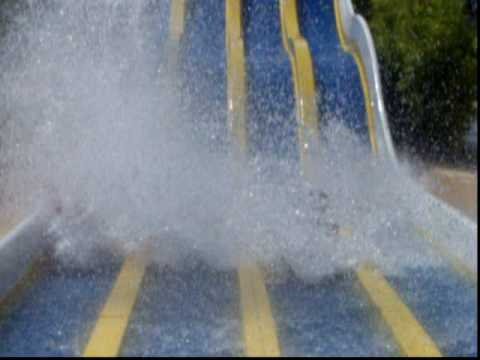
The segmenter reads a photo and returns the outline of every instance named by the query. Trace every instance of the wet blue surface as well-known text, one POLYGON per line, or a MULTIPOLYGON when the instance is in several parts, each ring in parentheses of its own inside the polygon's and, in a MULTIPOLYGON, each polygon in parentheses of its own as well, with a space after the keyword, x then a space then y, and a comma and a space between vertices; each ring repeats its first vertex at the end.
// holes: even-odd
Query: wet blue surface
POLYGON ((324 279, 315 284, 306 284, 292 274, 288 280, 280 285, 269 286, 274 315, 276 320, 279 333, 279 338, 283 355, 288 356, 390 356, 398 354, 398 349, 385 329, 375 310, 359 287, 354 276, 337 276, 324 279))
POLYGON ((141 293, 134 311, 126 334, 122 352, 122 356, 237 356, 242 354, 241 316, 239 311, 239 297, 236 272, 218 272, 202 264, 195 263, 188 266, 179 271, 164 269, 152 268, 148 270, 141 293))
MULTIPOLYGON (((170 10, 171 2, 173 0, 163 0, 161 1, 148 3, 145 10, 146 14, 143 19, 144 37, 144 46, 149 48, 149 53, 154 53, 158 58, 157 60, 159 64, 164 62, 168 59, 166 58, 167 52, 163 50, 166 43, 169 33, 170 10)), ((154 76, 157 70, 157 66, 152 69, 152 76, 154 76)))
POLYGON ((187 2, 186 23, 180 58, 182 62, 181 67, 183 71, 182 87, 184 104, 183 105, 189 114, 189 119, 197 124, 198 136, 209 145, 214 147, 223 145, 227 134, 226 54, 225 39, 225 1, 211 0, 195 0, 187 2))
POLYGON ((113 263, 108 269, 98 270, 94 272, 84 272, 58 268, 47 272, 28 289, 17 304, 10 309, 4 317, 0 319, 0 356, 64 356, 81 355, 99 312, 109 293, 119 266, 113 263))
POLYGON ((477 336, 478 332, 477 315, 477 289, 474 284, 454 273, 450 268, 419 268, 406 271, 405 275, 394 277, 388 277, 388 279, 401 295, 403 299, 437 344, 444 355, 452 356, 469 355, 477 355, 477 336))
POLYGON ((364 98, 359 71, 353 57, 342 50, 336 27, 333 0, 320 0, 316 1, 304 0, 298 0, 298 7, 301 31, 309 45, 313 59, 320 114, 331 113, 336 114, 335 121, 341 121, 350 128, 355 130, 365 141, 369 141, 367 117, 364 102, 364 98))
POLYGON ((246 68, 248 80, 248 107, 249 135, 251 143, 251 149, 254 153, 259 152, 297 159, 299 151, 297 145, 297 129, 295 115, 295 108, 294 85, 288 55, 284 49, 282 41, 279 2, 273 1, 245 0, 243 4, 243 18, 246 59, 246 68))
POLYGON ((337 276, 323 280, 316 284, 306 284, 292 275, 288 281, 280 285, 271 286, 270 291, 276 319, 279 328, 280 340, 285 355, 304 355, 343 356, 347 355, 356 356, 382 356, 395 355, 397 351, 396 347, 385 331, 380 331, 381 322, 377 316, 375 310, 361 291, 354 277, 337 276))

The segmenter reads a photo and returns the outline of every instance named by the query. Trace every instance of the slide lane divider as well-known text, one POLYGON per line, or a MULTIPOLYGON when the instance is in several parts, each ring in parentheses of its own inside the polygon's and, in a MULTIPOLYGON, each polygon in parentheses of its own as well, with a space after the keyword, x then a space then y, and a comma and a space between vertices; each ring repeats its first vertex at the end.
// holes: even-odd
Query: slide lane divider
POLYGON ((335 17, 337 28, 337 30, 342 48, 345 52, 351 54, 354 58, 357 64, 359 70, 362 87, 365 98, 365 108, 367 113, 367 117, 370 141, 372 150, 377 155, 379 151, 378 141, 376 133, 375 117, 374 112, 372 107, 373 105, 372 97, 369 90, 367 79, 367 73, 363 61, 355 47, 347 42, 343 27, 341 25, 341 13, 340 15, 338 0, 334 0, 335 17))
MULTIPOLYGON (((371 265, 363 265, 355 271, 359 280, 368 294, 371 301, 379 310, 384 320, 391 330, 398 345, 407 356, 442 356, 436 345, 397 293, 380 272, 371 265)), ((305 78, 305 74, 309 74, 308 78, 313 77, 313 66, 311 60, 301 67, 297 66, 296 56, 301 53, 310 55, 308 44, 300 34, 296 4, 296 0, 281 0, 282 28, 285 47, 289 53, 294 70, 296 93, 300 92, 297 85, 303 82, 298 79, 305 78), (296 41, 298 48, 293 47, 296 41)), ((378 146, 374 131, 374 119, 372 110, 369 105, 370 101, 363 64, 357 54, 349 49, 339 25, 338 11, 336 5, 336 19, 342 46, 346 52, 353 52, 360 70, 362 85, 367 101, 367 108, 370 136, 373 152, 378 154, 378 146)), ((313 92, 313 99, 315 99, 315 85, 313 80, 306 89, 313 92)), ((342 231, 339 236, 349 236, 350 231, 342 231)), ((308 166, 304 161, 301 166, 308 166)), ((297 96, 297 101, 301 102, 297 96)))
POLYGON ((226 0, 226 20, 227 24, 226 29, 227 67, 227 93, 228 122, 229 128, 232 138, 236 161, 243 163, 247 160, 245 158, 248 151, 248 137, 247 126, 246 103, 246 82, 245 49, 243 33, 242 16, 242 0, 226 0))
POLYGON ((368 294, 371 301, 379 310, 384 320, 392 332, 393 336, 399 347, 406 356, 438 357, 443 356, 435 343, 408 307, 381 273, 370 265, 362 265, 356 272, 360 282, 368 294))
POLYGON ((278 339, 276 323, 273 318, 268 294, 264 281, 263 275, 259 267, 255 265, 244 265, 239 268, 238 273, 240 287, 245 349, 246 355, 250 357, 256 356, 271 357, 278 357, 281 353, 278 339))
MULTIPOLYGON (((84 357, 107 356, 117 356, 120 351, 124 335, 126 331, 130 316, 135 305, 147 265, 146 255, 142 253, 138 253, 129 256, 125 261, 116 280, 114 287, 100 315, 86 347, 84 351, 84 357)), ((170 0, 169 32, 167 49, 168 53, 168 69, 176 69, 180 48, 181 41, 185 30, 186 0, 170 0)))
MULTIPOLYGON (((228 98, 228 121, 234 149, 234 161, 238 164, 245 165, 247 161, 248 149, 248 140, 246 106, 246 80, 245 49, 243 37, 242 6, 242 0, 226 0, 226 31, 228 98)), ((265 284, 262 271, 258 265, 254 264, 247 265, 243 263, 237 270, 239 280, 243 326, 244 348, 246 356, 280 356, 281 352, 278 340, 276 325, 272 315, 269 297, 265 284)))
POLYGON ((176 69, 179 55, 181 42, 185 31, 186 3, 187 0, 170 0, 170 12, 169 29, 168 44, 167 48, 168 52, 168 69, 176 69))
POLYGON ((296 0, 280 0, 280 12, 283 44, 290 60, 294 80, 297 124, 299 125, 298 133, 300 148, 300 156, 303 170, 307 180, 312 180, 315 167, 315 160, 318 161, 319 151, 319 132, 318 113, 316 101, 316 88, 314 74, 313 64, 310 51, 308 44, 301 34, 299 24, 296 0))
POLYGON ((127 328, 131 314, 137 299, 140 288, 148 262, 146 254, 138 253, 127 257, 120 271, 113 288, 99 316, 83 354, 84 357, 110 357, 117 356, 120 352, 123 338, 127 328))

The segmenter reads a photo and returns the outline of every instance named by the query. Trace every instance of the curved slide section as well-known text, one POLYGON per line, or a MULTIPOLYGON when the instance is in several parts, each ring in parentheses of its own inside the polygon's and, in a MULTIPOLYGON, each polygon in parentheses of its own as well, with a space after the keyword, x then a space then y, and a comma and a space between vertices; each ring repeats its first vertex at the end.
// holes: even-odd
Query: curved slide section
MULTIPOLYGON (((393 165, 397 166, 397 159, 388 124, 387 116, 383 100, 381 81, 376 53, 373 40, 367 24, 363 17, 355 13, 351 0, 334 0, 335 14, 339 36, 343 48, 354 56, 360 71, 363 86, 367 101, 366 106, 369 118, 369 124, 371 132, 375 137, 377 154, 390 161, 393 165)), ((422 227, 421 232, 431 232, 427 240, 442 253, 448 253, 456 259, 465 259, 469 272, 477 275, 477 257, 471 253, 465 253, 466 249, 474 249, 477 254, 477 236, 478 228, 477 224, 446 203, 425 191, 423 194, 425 206, 424 213, 429 214, 434 222, 434 227, 427 223, 423 224, 419 220, 419 227, 422 227), (456 242, 450 241, 451 236, 455 238, 456 242)))
POLYGON ((368 115, 371 134, 375 136, 375 146, 374 151, 381 156, 388 158, 391 162, 396 163, 396 156, 390 132, 385 108, 383 100, 381 82, 378 63, 375 49, 372 37, 365 19, 361 16, 355 13, 353 6, 350 0, 334 0, 335 14, 340 40, 344 49, 353 55, 359 68, 362 80, 362 84, 366 97, 366 107, 368 115))

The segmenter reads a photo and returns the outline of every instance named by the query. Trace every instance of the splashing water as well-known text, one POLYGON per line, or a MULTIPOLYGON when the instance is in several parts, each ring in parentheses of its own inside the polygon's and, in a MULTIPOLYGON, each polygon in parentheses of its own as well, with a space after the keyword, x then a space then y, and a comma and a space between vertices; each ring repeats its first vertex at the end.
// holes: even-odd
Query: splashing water
POLYGON ((124 253, 140 247, 146 241, 153 242, 153 258, 160 263, 179 264, 191 254, 199 254, 212 266, 230 268, 237 265, 240 258, 247 258, 281 271, 286 264, 305 279, 315 278, 369 261, 381 264, 388 272, 420 264, 436 264, 436 257, 415 239, 414 220, 420 218, 430 221, 426 208, 418 204, 422 190, 408 180, 410 170, 406 167, 399 173, 371 156, 368 147, 347 129, 333 122, 323 130, 327 138, 318 161, 318 182, 314 190, 298 178, 294 164, 269 158, 257 158, 241 169, 241 179, 228 151, 211 151, 198 136, 215 130, 193 122, 198 115, 183 110, 174 86, 176 78, 161 65, 162 46, 154 35, 167 31, 167 23, 158 22, 158 14, 167 11, 165 2, 137 1, 76 1, 29 2, 29 8, 17 18, 20 28, 7 34, 0 62, 2 69, 0 95, 3 121, 0 135, 1 183, 0 205, 4 212, 26 213, 45 197, 58 196, 63 204, 64 213, 52 221, 51 232, 58 239, 56 250, 59 260, 89 265, 101 249, 124 253), (343 227, 352 229, 352 236, 338 236, 334 230, 343 227), (275 171, 267 176, 265 171, 273 162, 275 171))

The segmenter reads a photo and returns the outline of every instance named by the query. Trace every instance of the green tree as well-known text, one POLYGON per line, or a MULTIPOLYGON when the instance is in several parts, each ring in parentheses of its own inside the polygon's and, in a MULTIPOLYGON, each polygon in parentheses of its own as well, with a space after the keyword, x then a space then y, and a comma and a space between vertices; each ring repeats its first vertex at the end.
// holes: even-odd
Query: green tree
POLYGON ((393 135, 397 143, 405 148, 412 148, 428 157, 432 156, 437 159, 448 155, 460 155, 464 150, 465 136, 476 108, 477 82, 477 46, 476 17, 469 12, 468 2, 455 0, 355 0, 355 6, 367 19, 371 28, 381 63, 387 105, 392 123, 393 135))

